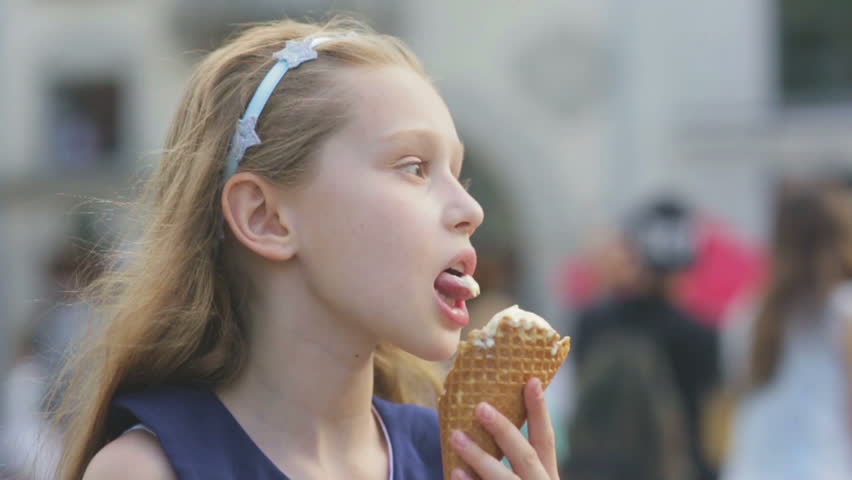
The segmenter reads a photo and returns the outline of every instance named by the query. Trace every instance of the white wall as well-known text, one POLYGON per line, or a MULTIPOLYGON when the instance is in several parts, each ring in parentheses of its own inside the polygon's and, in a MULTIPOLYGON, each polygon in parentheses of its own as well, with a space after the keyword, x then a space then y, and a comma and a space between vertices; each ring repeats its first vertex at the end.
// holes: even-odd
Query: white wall
POLYGON ((669 40, 668 70, 672 75, 672 90, 675 97, 675 113, 679 121, 687 125, 714 123, 739 125, 764 122, 772 112, 775 93, 775 34, 773 0, 719 0, 712 2, 680 2, 668 0, 667 5, 669 27, 665 29, 669 40))

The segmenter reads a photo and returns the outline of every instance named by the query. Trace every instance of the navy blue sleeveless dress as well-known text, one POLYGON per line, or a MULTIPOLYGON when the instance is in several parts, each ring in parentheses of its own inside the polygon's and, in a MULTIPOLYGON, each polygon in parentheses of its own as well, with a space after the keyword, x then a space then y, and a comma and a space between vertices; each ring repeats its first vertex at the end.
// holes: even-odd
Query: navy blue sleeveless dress
MULTIPOLYGON (((113 401, 107 428, 113 438, 132 426, 141 423, 155 433, 173 468, 181 480, 224 480, 228 479, 289 480, 255 444, 215 394, 207 388, 183 386, 167 386, 144 392, 121 395, 113 401)), ((373 405, 386 431, 390 444, 393 480, 442 480, 442 469, 438 418, 435 410, 413 405, 396 404, 374 397, 373 405)))

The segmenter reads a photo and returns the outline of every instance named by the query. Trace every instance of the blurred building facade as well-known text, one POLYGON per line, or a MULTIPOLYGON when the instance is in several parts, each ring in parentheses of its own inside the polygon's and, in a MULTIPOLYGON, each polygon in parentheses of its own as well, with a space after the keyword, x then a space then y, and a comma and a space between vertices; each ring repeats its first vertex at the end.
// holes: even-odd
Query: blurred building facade
MULTIPOLYGON (((560 310, 552 290, 554 270, 580 239, 580 231, 613 218, 645 194, 668 186, 689 194, 701 206, 733 220, 737 226, 759 238, 765 227, 764 199, 770 172, 781 166, 852 158, 852 104, 842 70, 828 88, 784 76, 797 50, 784 42, 795 28, 784 14, 809 2, 758 0, 677 1, 673 0, 478 1, 407 1, 211 0, 0 0, 0 106, 0 255, 0 339, 10 338, 11 328, 30 311, 41 295, 39 269, 57 239, 71 230, 74 214, 100 211, 90 198, 126 199, 133 181, 154 163, 171 116, 198 53, 216 46, 234 23, 291 16, 321 16, 328 6, 362 13, 379 30, 403 37, 419 54, 447 100, 467 148, 475 193, 486 207, 486 222, 476 240, 483 249, 515 252, 520 302, 554 318, 560 310)), ((120 209, 99 224, 105 231, 122 228, 120 209)))

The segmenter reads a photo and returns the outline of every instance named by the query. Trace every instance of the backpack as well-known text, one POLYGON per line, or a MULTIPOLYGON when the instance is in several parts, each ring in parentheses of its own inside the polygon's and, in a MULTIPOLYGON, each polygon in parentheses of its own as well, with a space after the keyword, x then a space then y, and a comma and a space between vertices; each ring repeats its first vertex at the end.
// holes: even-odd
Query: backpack
POLYGON ((568 427, 569 453, 560 466, 561 475, 572 480, 694 480, 696 476, 690 453, 684 408, 674 386, 672 373, 666 357, 651 338, 641 334, 613 333, 597 342, 594 350, 589 351, 583 365, 577 369, 577 394, 575 411, 568 427))

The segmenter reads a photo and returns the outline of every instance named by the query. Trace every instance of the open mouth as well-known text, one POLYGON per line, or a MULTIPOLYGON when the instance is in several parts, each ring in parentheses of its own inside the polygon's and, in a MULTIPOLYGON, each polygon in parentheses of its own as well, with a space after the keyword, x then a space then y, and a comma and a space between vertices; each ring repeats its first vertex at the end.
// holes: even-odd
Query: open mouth
POLYGON ((471 276, 464 273, 464 266, 459 264, 446 269, 435 280, 434 287, 440 308, 450 320, 463 326, 470 322, 465 302, 479 295, 479 286, 471 276))

